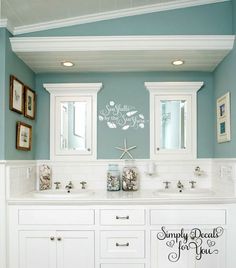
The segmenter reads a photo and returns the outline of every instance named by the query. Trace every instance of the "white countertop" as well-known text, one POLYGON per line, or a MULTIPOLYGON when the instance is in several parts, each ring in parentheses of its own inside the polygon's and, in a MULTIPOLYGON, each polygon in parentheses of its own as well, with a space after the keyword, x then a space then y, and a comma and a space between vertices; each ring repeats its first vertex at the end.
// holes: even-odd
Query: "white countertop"
POLYGON ((194 194, 191 196, 181 196, 177 197, 171 196, 163 196, 157 195, 155 191, 151 190, 145 190, 134 192, 123 192, 125 191, 111 192, 96 190, 92 194, 83 196, 70 196, 60 197, 54 196, 53 198, 45 197, 41 197, 40 193, 36 198, 34 192, 27 193, 23 195, 15 197, 10 198, 6 201, 9 205, 24 204, 36 204, 40 205, 45 204, 54 205, 52 204, 65 205, 69 204, 72 205, 79 205, 102 204, 106 205, 121 204, 133 204, 131 205, 138 204, 163 204, 161 205, 168 204, 225 204, 236 203, 236 196, 232 195, 227 195, 222 193, 218 193, 213 195, 205 196, 198 196, 194 194))

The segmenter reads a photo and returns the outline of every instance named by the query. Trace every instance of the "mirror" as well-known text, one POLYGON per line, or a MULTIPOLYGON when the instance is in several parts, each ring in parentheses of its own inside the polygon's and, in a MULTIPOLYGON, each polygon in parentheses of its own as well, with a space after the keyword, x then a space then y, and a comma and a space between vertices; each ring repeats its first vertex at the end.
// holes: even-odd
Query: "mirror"
POLYGON ((186 124, 187 108, 187 104, 186 100, 161 100, 160 103, 161 128, 160 131, 160 149, 170 149, 174 150, 181 149, 186 149, 186 124))
POLYGON ((63 150, 79 150, 84 151, 87 147, 86 140, 87 128, 86 124, 87 120, 87 101, 68 101, 66 102, 61 102, 60 105, 61 120, 60 133, 60 148, 63 150))

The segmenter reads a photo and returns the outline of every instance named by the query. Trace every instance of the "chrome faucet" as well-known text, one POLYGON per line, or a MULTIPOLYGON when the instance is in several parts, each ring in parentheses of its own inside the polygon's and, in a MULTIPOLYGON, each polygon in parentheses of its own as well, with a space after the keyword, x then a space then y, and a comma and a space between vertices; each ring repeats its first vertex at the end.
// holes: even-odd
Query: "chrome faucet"
POLYGON ((68 193, 70 193, 70 190, 74 188, 74 186, 71 180, 65 187, 66 188, 68 193))
POLYGON ((182 192, 184 188, 184 185, 180 182, 182 181, 178 181, 177 186, 178 189, 181 189, 178 191, 182 192))

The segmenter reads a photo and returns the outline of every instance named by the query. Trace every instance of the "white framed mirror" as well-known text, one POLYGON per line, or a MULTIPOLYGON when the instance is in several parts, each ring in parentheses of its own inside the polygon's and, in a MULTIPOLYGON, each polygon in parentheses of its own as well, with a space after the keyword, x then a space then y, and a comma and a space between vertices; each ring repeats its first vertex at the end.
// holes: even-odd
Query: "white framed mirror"
POLYGON ((203 82, 146 82, 145 85, 150 94, 150 155, 151 159, 169 160, 174 159, 196 159, 197 155, 197 91, 203 86, 203 82))
POLYGON ((97 149, 97 92, 101 89, 102 85, 101 83, 77 83, 73 84, 44 84, 45 89, 49 91, 50 95, 50 160, 92 160, 96 159, 97 149))

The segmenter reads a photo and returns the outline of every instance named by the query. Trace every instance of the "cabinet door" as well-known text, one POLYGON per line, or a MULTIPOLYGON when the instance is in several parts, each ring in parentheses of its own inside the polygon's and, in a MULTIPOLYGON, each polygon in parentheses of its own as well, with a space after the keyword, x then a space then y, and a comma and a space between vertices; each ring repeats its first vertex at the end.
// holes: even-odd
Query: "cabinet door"
POLYGON ((19 234, 19 257, 20 263, 19 268, 56 268, 56 245, 55 232, 47 231, 21 231, 19 234))
MULTIPOLYGON (((157 239, 157 235, 160 231, 151 231, 151 268, 226 268, 225 251, 225 241, 226 233, 217 238, 209 238, 206 236, 202 239, 197 240, 198 246, 196 250, 195 244, 191 244, 191 248, 187 248, 193 240, 189 237, 187 244, 181 243, 183 245, 182 250, 179 246, 179 243, 174 243, 174 238, 170 238, 162 240, 157 239), (175 258, 179 256, 181 257, 175 263, 175 258), (199 260, 200 250, 202 253, 199 260)), ((204 229, 200 228, 202 233, 207 235, 212 233, 214 229, 204 229)), ((170 230, 169 228, 168 233, 171 234, 180 232, 180 230, 170 230)), ((190 234, 191 229, 185 229, 184 232, 190 234)))
POLYGON ((77 267, 86 268, 94 268, 94 231, 62 231, 57 233, 57 256, 58 264, 57 268, 79 268, 77 267))
MULTIPOLYGON (((181 252, 181 256, 178 261, 175 262, 176 255, 174 254, 178 254, 178 246, 172 244, 172 239, 158 240, 157 235, 160 231, 152 231, 151 234, 151 268, 192 268, 196 267, 194 265, 195 261, 194 260, 194 256, 193 252, 187 251, 183 251, 181 252), (167 244, 167 241, 171 242, 167 244)), ((168 230, 174 232, 177 230, 168 230)))

